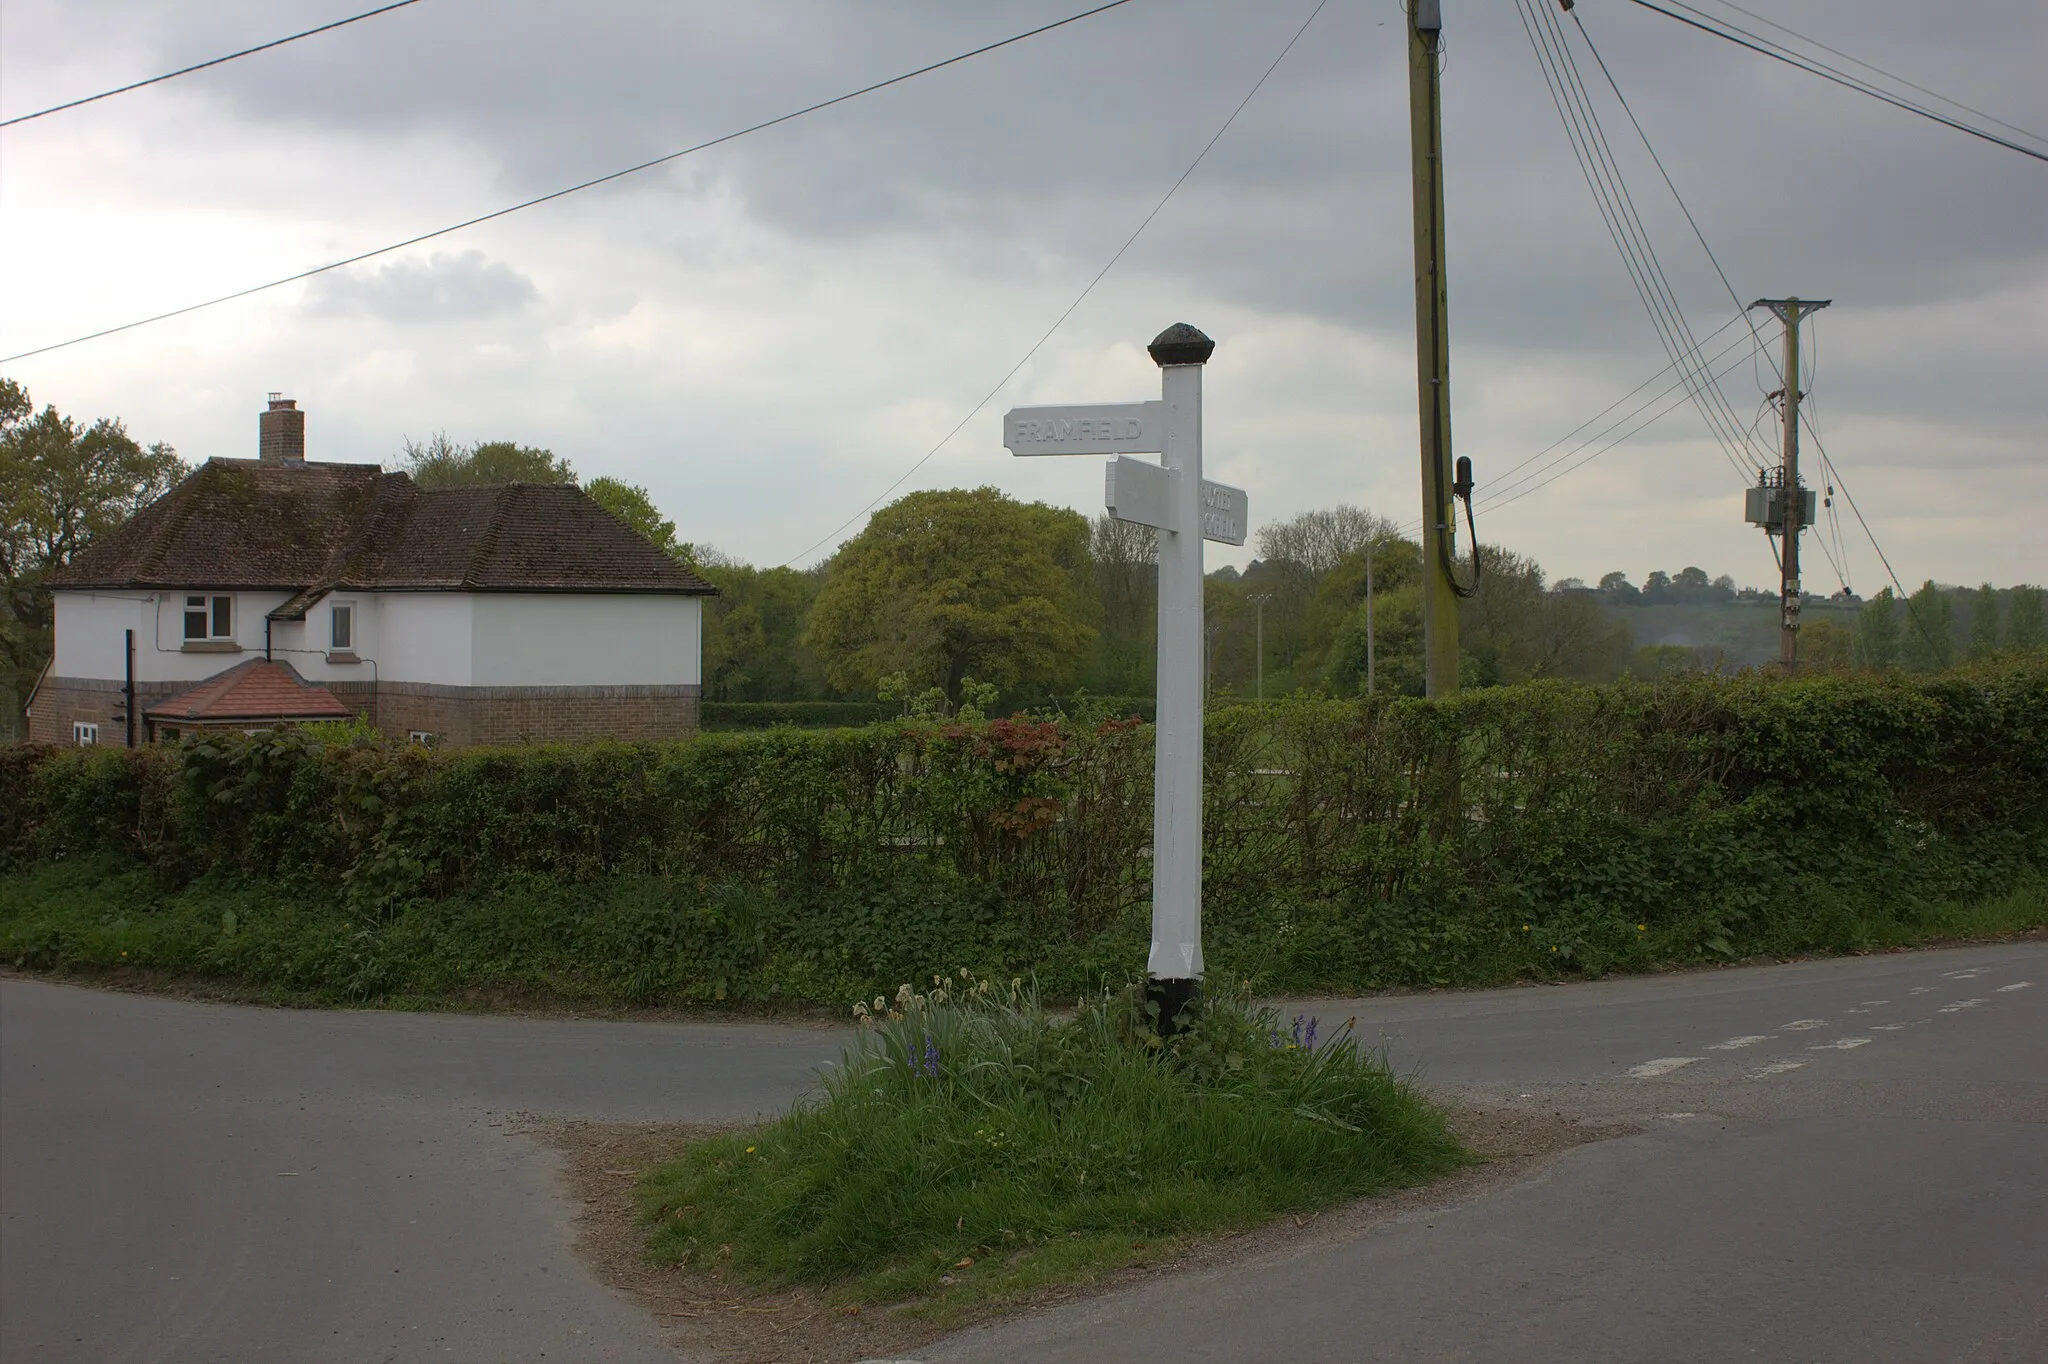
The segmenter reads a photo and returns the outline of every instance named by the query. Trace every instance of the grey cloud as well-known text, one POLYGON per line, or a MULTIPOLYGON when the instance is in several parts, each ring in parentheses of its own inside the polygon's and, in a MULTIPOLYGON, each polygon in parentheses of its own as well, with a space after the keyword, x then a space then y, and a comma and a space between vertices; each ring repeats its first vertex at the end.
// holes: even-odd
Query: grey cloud
POLYGON ((471 250, 458 254, 436 253, 427 261, 401 259, 372 269, 356 268, 318 276, 310 283, 305 306, 309 312, 324 315, 363 315, 394 323, 471 321, 522 311, 540 298, 534 282, 505 263, 488 261, 481 251, 471 250))

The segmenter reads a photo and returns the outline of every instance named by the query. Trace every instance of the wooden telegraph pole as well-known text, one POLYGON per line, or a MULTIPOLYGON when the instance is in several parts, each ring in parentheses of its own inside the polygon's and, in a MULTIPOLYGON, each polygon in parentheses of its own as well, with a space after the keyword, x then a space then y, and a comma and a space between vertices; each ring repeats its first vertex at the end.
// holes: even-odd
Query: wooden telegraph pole
POLYGON ((1799 431, 1798 408, 1802 394, 1799 388, 1799 331, 1801 319, 1830 305, 1831 300, 1805 300, 1791 297, 1776 299, 1759 299, 1750 306, 1770 309, 1781 321, 1784 330, 1782 467, 1781 471, 1782 521, 1780 562, 1781 572, 1781 665, 1788 674, 1797 667, 1797 639, 1802 595, 1798 537, 1808 521, 1799 471, 1799 431))
POLYGON ((1407 0, 1411 126, 1422 503, 1424 649, 1427 696, 1451 696, 1457 691, 1459 651, 1456 589, 1450 552, 1455 526, 1451 489, 1452 475, 1439 70, 1440 0, 1407 0))

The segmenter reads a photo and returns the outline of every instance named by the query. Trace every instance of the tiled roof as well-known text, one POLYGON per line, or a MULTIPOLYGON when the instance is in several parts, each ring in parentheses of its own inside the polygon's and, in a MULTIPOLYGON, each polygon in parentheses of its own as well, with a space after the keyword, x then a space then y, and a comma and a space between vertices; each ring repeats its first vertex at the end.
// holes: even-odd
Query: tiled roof
POLYGON ((86 549, 53 578, 56 588, 278 589, 313 596, 330 589, 711 594, 715 589, 572 485, 515 484, 439 490, 421 490, 408 476, 367 465, 212 460, 129 521, 86 549))
POLYGON ((328 690, 305 682, 288 663, 253 658, 217 674, 191 689, 146 710, 149 719, 163 721, 213 722, 255 720, 305 720, 346 719, 352 712, 328 690))

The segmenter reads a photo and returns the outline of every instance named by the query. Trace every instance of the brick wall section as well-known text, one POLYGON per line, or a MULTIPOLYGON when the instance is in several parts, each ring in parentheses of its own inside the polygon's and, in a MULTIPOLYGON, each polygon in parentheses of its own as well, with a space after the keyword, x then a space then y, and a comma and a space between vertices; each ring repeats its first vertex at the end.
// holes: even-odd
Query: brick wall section
MULTIPOLYGON (((73 742, 73 722, 82 721, 99 725, 99 741, 102 746, 121 746, 125 740, 125 724, 114 717, 123 714, 124 700, 120 681, 47 677, 35 696, 28 726, 28 739, 34 742, 69 745, 73 742)), ((137 683, 136 693, 139 712, 190 688, 191 683, 137 683)), ((136 739, 142 743, 146 734, 138 712, 136 739)))
MULTIPOLYGON (((701 688, 693 685, 465 688, 419 684, 336 682, 327 685, 337 698, 393 738, 424 730, 450 746, 606 739, 661 742, 687 738, 698 732, 701 688)), ((99 724, 101 745, 121 745, 124 727, 112 717, 122 712, 120 683, 52 677, 37 692, 28 732, 32 741, 69 745, 75 719, 99 724)), ((189 689, 193 683, 137 684, 138 711, 189 689)), ((138 718, 138 741, 145 735, 138 718)))

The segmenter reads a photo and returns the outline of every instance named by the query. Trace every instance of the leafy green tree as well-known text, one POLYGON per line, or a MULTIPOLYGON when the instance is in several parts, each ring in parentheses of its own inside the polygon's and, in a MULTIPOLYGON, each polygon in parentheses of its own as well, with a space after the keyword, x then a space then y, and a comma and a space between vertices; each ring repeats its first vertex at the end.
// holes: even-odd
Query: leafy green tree
POLYGON ((823 661, 804 639, 809 614, 824 578, 821 571, 782 567, 763 569, 735 562, 704 546, 695 557, 696 569, 719 589, 720 595, 705 602, 703 646, 703 674, 706 697, 720 701, 823 700, 831 694, 823 661))
POLYGON ((957 706, 965 678, 976 677, 1013 697, 1067 688, 1096 632, 1089 620, 1089 524, 1073 511, 1014 501, 993 488, 915 492, 882 509, 831 559, 804 637, 824 657, 831 682, 846 689, 873 687, 880 678, 902 672, 913 689, 938 685, 957 706))
POLYGON ((1914 671, 1929 672, 1940 671, 1952 666, 1955 660, 1952 604, 1949 597, 1930 579, 1907 600, 1907 619, 1902 637, 1902 652, 1906 668, 1914 671))
POLYGON ((1081 678, 1090 691, 1115 695, 1148 695, 1153 691, 1156 644, 1157 588, 1157 533, 1151 528, 1102 514, 1092 522, 1090 530, 1090 556, 1101 631, 1081 678))
POLYGON ((1891 588, 1887 586, 1866 602, 1858 612, 1856 627, 1856 647, 1861 666, 1868 671, 1884 671, 1897 666, 1900 658, 1900 629, 1897 611, 1897 601, 1891 588))
POLYGON ((1970 638, 1968 656, 1973 660, 1983 660, 1996 653, 2000 647, 1999 599, 1995 588, 1987 582, 1981 585, 1971 600, 1970 638))
POLYGON ((2007 646, 2010 650, 2023 656, 2038 656, 2048 653, 2048 619, 2044 619, 2044 594, 2041 586, 2021 584, 2010 589, 2006 633, 2007 646))
POLYGON ((608 511, 629 525, 668 555, 687 561, 692 559, 692 546, 677 539, 675 524, 661 515, 645 488, 613 478, 600 476, 583 485, 584 491, 608 511))
POLYGON ((405 439, 400 465, 422 488, 441 488, 498 485, 516 482, 556 484, 577 482, 574 470, 567 460, 546 449, 522 446, 510 441, 481 442, 467 447, 452 443, 443 431, 420 443, 405 439))
POLYGON ((0 691, 6 692, 0 727, 19 734, 23 704, 50 656, 52 632, 50 576, 90 542, 166 492, 189 471, 168 444, 139 445, 118 419, 100 418, 87 427, 47 406, 37 415, 27 391, 14 381, 0 378, 0 589, 6 609, 0 612, 0 691))
POLYGON ((1635 650, 1629 671, 1632 676, 1644 681, 1657 681, 1690 671, 1698 666, 1695 651, 1687 646, 1671 644, 1657 644, 1639 647, 1635 650))
POLYGON ((1817 619, 1803 626, 1798 633, 1798 657, 1803 667, 1813 671, 1832 672, 1848 671, 1853 667, 1855 654, 1855 633, 1833 620, 1817 619))
POLYGON ((1641 599, 1644 604, 1654 605, 1670 602, 1676 599, 1673 593, 1673 580, 1668 573, 1660 570, 1649 573, 1641 590, 1641 599))
POLYGON ((1599 581, 1598 588, 1610 602, 1619 605, 1634 605, 1640 601, 1641 591, 1628 581, 1626 573, 1619 571, 1612 571, 1603 575, 1599 581))

